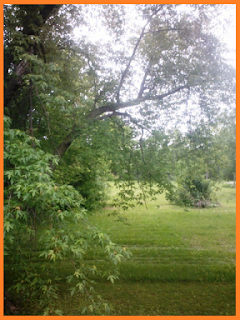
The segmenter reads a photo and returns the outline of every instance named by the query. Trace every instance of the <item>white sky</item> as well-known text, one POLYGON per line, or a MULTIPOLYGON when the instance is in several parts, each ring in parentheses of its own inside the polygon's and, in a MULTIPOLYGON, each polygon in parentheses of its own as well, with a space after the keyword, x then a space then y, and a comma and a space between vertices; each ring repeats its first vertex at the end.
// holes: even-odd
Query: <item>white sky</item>
MULTIPOLYGON (((224 53, 224 57, 228 59, 230 63, 235 65, 236 61, 236 4, 222 4, 222 9, 220 14, 212 20, 212 24, 213 32, 226 46, 226 50, 229 51, 224 53)), ((107 30, 102 26, 100 19, 96 16, 91 16, 91 21, 89 21, 92 26, 90 30, 89 27, 82 25, 74 29, 74 35, 77 40, 79 35, 85 33, 88 40, 89 41, 96 44, 105 43, 110 40, 107 30)), ((135 10, 132 10, 135 5, 129 4, 124 4, 127 8, 126 13, 128 16, 126 21, 129 21, 128 30, 137 25, 140 26, 145 22, 141 21, 135 10)), ((186 9, 185 5, 181 5, 183 11, 186 9)))
POLYGON ((223 7, 222 14, 218 17, 217 21, 213 21, 215 35, 224 43, 226 44, 226 47, 229 52, 224 54, 224 55, 228 60, 231 64, 236 65, 236 5, 234 4, 224 4, 223 7))

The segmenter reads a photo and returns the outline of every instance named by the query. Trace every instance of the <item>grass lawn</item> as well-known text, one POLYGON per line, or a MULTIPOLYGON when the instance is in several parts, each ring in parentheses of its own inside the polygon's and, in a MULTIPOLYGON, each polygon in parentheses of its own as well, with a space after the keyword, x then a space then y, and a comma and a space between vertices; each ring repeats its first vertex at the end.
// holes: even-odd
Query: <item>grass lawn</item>
MULTIPOLYGON (((110 206, 100 212, 96 212, 91 218, 92 222, 105 232, 109 234, 114 242, 131 250, 133 257, 120 265, 120 279, 114 284, 102 281, 97 286, 99 293, 110 302, 113 308, 112 315, 235 315, 235 202, 236 190, 226 185, 218 191, 218 196, 221 206, 207 209, 186 209, 169 204, 161 194, 156 201, 148 202, 148 210, 143 206, 139 206, 120 213, 121 218, 127 219, 126 223, 119 222, 117 217, 110 214, 114 211, 110 206)), ((65 306, 65 314, 75 315, 79 314, 79 300, 63 295, 62 305, 65 306)), ((90 263, 108 265, 101 258, 101 252, 94 252, 88 256, 90 263)))

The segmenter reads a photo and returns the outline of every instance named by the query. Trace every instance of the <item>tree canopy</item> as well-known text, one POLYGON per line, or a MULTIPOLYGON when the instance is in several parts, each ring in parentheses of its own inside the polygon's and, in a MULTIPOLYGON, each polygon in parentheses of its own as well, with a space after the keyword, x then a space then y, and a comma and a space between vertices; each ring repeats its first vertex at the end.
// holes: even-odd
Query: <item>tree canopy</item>
POLYGON ((208 27, 215 10, 219 10, 217 5, 201 5, 187 6, 188 10, 180 10, 181 5, 141 5, 131 6, 131 10, 139 15, 140 23, 133 23, 125 6, 119 5, 52 5, 21 6, 13 5, 5 7, 5 107, 16 126, 29 127, 30 95, 34 99, 32 115, 33 127, 50 138, 49 129, 54 130, 52 134, 58 131, 58 139, 54 138, 56 146, 53 151, 61 157, 89 123, 97 120, 102 121, 114 117, 119 117, 133 121, 134 115, 125 111, 134 106, 142 117, 140 124, 152 118, 158 118, 162 111, 167 110, 172 112, 180 108, 183 103, 192 98, 196 107, 200 108, 202 117, 209 115, 209 110, 216 113, 221 102, 228 102, 234 92, 234 70, 228 66, 221 54, 221 44, 208 27), (88 19, 92 16, 98 18, 108 31, 106 35, 107 40, 91 41, 85 33, 98 25, 92 26, 94 18, 88 19), (78 38, 75 42, 71 32, 77 19, 80 25, 78 38), (60 118, 62 123, 61 131, 58 126, 60 118), (130 24, 134 25, 129 30, 130 24))

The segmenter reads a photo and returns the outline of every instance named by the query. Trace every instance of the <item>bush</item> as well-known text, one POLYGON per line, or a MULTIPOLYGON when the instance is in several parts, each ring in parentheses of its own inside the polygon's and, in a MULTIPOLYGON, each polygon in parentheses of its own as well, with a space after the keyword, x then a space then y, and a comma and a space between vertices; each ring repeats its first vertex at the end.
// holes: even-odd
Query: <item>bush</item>
POLYGON ((212 204, 213 195, 213 191, 212 186, 210 180, 207 180, 201 177, 193 178, 188 176, 178 182, 177 186, 174 190, 167 194, 167 199, 174 203, 178 205, 190 206, 201 207, 206 207, 212 204))

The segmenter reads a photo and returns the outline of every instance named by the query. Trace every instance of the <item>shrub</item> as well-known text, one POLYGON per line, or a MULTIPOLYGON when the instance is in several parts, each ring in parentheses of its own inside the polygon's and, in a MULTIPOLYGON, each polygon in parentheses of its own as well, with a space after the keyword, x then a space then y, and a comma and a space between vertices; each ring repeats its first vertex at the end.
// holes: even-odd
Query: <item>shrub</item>
POLYGON ((179 205, 189 206, 204 207, 210 206, 212 203, 213 195, 213 191, 212 186, 210 180, 207 180, 201 177, 193 178, 188 176, 183 179, 177 183, 177 186, 174 190, 167 194, 167 199, 176 204, 179 205))

